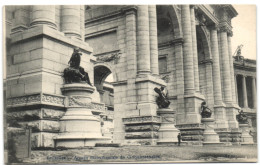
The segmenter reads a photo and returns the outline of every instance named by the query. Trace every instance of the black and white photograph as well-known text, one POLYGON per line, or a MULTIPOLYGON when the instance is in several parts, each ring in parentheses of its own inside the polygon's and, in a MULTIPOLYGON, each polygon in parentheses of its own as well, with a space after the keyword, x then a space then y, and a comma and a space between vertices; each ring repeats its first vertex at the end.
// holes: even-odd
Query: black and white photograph
POLYGON ((257 5, 251 4, 176 4, 172 1, 167 4, 154 3, 138 4, 86 4, 64 4, 61 0, 60 4, 2 4, 3 72, 3 112, 3 163, 8 164, 65 164, 150 163, 254 163, 258 162, 257 141, 257 88, 256 13, 257 5))

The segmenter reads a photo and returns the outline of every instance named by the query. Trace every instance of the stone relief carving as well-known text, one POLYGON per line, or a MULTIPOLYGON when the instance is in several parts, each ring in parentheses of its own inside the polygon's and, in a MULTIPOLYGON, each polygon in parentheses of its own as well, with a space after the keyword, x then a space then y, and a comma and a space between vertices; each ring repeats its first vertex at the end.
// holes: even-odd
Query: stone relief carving
POLYGON ((42 121, 41 125, 42 123, 42 131, 51 131, 54 132, 52 131, 57 132, 60 130, 60 126, 59 122, 55 121, 42 121))
POLYGON ((48 109, 42 109, 42 118, 56 118, 54 119, 58 118, 57 119, 61 118, 64 114, 66 112, 56 110, 48 109))
POLYGON ((41 93, 32 95, 17 97, 13 98, 9 98, 7 101, 7 107, 10 106, 14 106, 24 104, 40 103, 41 101, 43 102, 52 103, 50 104, 55 104, 59 105, 64 106, 64 103, 65 97, 59 96, 48 94, 42 94, 41 93))
POLYGON ((94 103, 95 102, 88 103, 90 102, 84 102, 80 101, 80 97, 75 96, 71 96, 69 99, 69 106, 83 106, 89 109, 93 109, 98 110, 105 111, 105 107, 104 104, 94 103))
POLYGON ((64 97, 55 96, 51 95, 48 95, 44 94, 43 96, 42 94, 42 99, 40 99, 44 102, 47 102, 57 104, 64 105, 64 97))
POLYGON ((114 63, 117 64, 117 63, 120 58, 120 54, 123 54, 119 52, 114 52, 116 53, 113 53, 109 55, 101 56, 97 58, 97 61, 105 62, 109 62, 114 60, 114 63))
POLYGON ((126 132, 130 132, 143 131, 158 131, 160 127, 159 125, 140 125, 142 126, 138 125, 140 126, 126 126, 125 128, 126 132))

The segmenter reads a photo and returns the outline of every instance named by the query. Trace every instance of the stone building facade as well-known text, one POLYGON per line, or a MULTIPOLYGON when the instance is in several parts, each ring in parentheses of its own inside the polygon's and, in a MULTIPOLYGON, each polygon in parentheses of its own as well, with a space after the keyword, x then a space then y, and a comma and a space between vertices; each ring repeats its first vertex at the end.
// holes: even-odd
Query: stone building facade
POLYGON ((159 138, 158 133, 162 119, 158 112, 158 107, 155 101, 157 95, 154 91, 155 87, 166 86, 171 103, 170 108, 174 115, 175 126, 181 131, 184 141, 189 141, 193 144, 201 144, 203 140, 203 132, 205 128, 201 121, 200 111, 201 103, 205 100, 213 113, 215 130, 220 137, 220 141, 233 143, 240 142, 241 132, 236 117, 239 107, 236 93, 233 60, 231 48, 232 28, 231 21, 237 14, 236 10, 230 5, 147 5, 87 6, 66 6, 59 5, 55 6, 5 6, 6 20, 6 66, 7 70, 6 85, 7 110, 9 115, 15 117, 21 124, 33 126, 35 146, 54 147, 53 138, 59 133, 60 127, 59 119, 65 114, 68 98, 62 94, 61 89, 64 83, 62 73, 68 62, 74 48, 78 47, 83 53, 81 65, 89 73, 90 79, 96 89, 92 96, 91 106, 94 111, 101 112, 106 116, 105 106, 102 102, 105 89, 104 83, 108 75, 113 74, 113 109, 113 142, 120 143, 127 143, 156 144, 159 138))

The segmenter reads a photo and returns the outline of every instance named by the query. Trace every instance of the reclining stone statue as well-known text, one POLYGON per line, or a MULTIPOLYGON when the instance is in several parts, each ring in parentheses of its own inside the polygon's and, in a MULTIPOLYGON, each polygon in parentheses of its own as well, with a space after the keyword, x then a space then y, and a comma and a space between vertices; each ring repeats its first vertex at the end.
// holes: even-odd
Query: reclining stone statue
POLYGON ((207 106, 207 104, 204 100, 201 104, 201 114, 202 118, 210 118, 212 113, 211 108, 210 110, 207 106))
POLYGON ((64 73, 63 75, 65 82, 65 84, 76 83, 81 83, 85 82, 92 86, 89 79, 88 73, 83 70, 85 69, 80 66, 81 58, 82 53, 79 52, 79 48, 75 48, 73 53, 68 63, 70 65, 69 67, 64 69, 64 73))
POLYGON ((159 108, 168 108, 170 104, 170 102, 168 98, 168 93, 165 93, 164 91, 164 87, 161 87, 160 89, 156 87, 155 89, 154 87, 154 91, 157 93, 158 93, 159 96, 156 98, 156 102, 159 108))

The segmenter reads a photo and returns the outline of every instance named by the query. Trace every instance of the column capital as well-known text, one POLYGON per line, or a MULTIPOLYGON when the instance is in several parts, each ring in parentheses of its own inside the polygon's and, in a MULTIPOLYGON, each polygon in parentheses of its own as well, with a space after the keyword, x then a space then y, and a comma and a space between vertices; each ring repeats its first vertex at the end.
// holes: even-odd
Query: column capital
POLYGON ((227 26, 218 26, 217 28, 218 32, 227 32, 227 35, 232 37, 233 35, 233 31, 227 26))
POLYGON ((194 8, 194 10, 197 10, 198 8, 198 6, 194 4, 189 6, 191 7, 189 8, 194 8))
POLYGON ((212 25, 206 26, 211 30, 218 30, 218 25, 214 24, 210 24, 212 25))
POLYGON ((137 12, 137 6, 131 5, 133 6, 128 6, 121 9, 122 12, 126 15, 136 14, 137 12))

